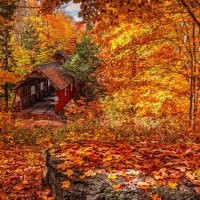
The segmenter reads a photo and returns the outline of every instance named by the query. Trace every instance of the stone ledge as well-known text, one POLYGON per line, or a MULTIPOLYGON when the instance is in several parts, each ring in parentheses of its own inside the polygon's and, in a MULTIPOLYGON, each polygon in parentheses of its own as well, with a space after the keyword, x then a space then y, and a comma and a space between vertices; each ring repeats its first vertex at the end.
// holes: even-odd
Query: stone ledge
MULTIPOLYGON (((160 186, 156 188, 152 188, 145 190, 139 188, 132 190, 127 188, 120 190, 115 190, 112 185, 110 181, 108 180, 106 175, 102 174, 98 174, 92 177, 88 177, 83 179, 74 178, 70 180, 67 175, 64 174, 63 171, 56 167, 64 161, 56 157, 51 155, 50 151, 53 149, 47 149, 45 152, 46 166, 43 179, 44 184, 50 187, 53 191, 55 200, 152 200, 151 194, 156 194, 163 200, 200 200, 200 194, 198 194, 194 191, 194 187, 191 182, 185 183, 189 189, 188 191, 171 189, 169 186, 160 186), (62 188, 62 182, 68 180, 72 183, 68 189, 62 188)), ((73 169, 76 175, 75 177, 80 177, 81 172, 76 169, 73 169)))

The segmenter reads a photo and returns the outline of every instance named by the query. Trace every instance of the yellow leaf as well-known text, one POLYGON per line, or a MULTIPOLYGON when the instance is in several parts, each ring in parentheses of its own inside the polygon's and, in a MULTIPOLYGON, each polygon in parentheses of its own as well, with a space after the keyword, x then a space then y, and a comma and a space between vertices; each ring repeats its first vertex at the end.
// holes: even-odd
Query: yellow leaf
POLYGON ((112 160, 112 156, 110 155, 109 155, 105 158, 103 158, 103 162, 104 162, 112 160))
POLYGON ((189 171, 185 173, 187 174, 186 175, 189 179, 194 180, 195 178, 189 171))
POLYGON ((68 189, 71 183, 69 182, 71 181, 66 180, 68 181, 63 181, 62 184, 62 188, 68 189))
POLYGON ((197 174, 198 179, 200 179, 200 169, 199 169, 195 171, 196 176, 197 174))
POLYGON ((74 171, 69 169, 65 172, 64 173, 65 175, 70 176, 74 173, 74 171))
POLYGON ((170 182, 168 182, 168 186, 172 188, 173 189, 177 189, 178 183, 170 182))
POLYGON ((112 180, 116 180, 117 178, 117 176, 115 175, 108 175, 108 179, 112 180))

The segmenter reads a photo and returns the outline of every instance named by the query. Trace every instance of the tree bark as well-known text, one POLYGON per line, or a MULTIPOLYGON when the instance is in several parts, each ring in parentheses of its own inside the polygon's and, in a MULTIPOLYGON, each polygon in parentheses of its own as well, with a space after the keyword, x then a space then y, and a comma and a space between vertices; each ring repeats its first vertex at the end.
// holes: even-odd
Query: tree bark
POLYGON ((197 25, 200 27, 200 22, 197 18, 197 15, 196 17, 193 11, 192 11, 188 5, 184 0, 180 0, 183 6, 185 7, 189 14, 197 25))

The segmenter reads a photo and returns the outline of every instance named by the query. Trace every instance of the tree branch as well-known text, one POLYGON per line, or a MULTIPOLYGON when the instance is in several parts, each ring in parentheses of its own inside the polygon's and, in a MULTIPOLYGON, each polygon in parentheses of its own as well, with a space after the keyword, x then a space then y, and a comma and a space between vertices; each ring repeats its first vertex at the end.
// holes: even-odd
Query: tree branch
POLYGON ((197 18, 189 7, 184 0, 180 0, 183 5, 187 10, 189 14, 197 25, 200 27, 200 21, 197 20, 197 18))

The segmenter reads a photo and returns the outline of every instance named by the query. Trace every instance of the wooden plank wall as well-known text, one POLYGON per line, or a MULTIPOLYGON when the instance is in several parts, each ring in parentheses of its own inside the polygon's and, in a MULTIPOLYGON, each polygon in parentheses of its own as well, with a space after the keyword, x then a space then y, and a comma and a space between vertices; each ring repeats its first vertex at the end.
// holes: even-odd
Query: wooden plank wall
POLYGON ((21 106, 21 108, 23 108, 40 100, 46 96, 51 93, 52 89, 52 88, 50 85, 48 88, 48 83, 47 79, 38 79, 24 84, 19 88, 20 92, 21 106), (35 94, 32 94, 31 96, 31 87, 34 86, 35 86, 35 94), (41 90, 41 82, 44 82, 44 85, 43 90, 41 90))

